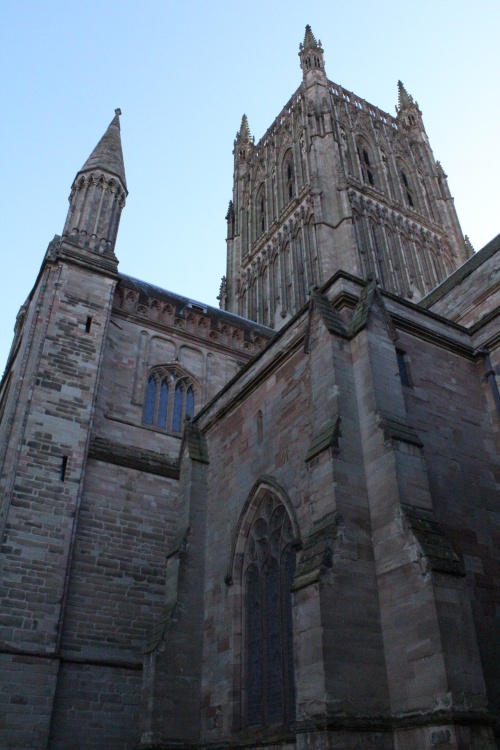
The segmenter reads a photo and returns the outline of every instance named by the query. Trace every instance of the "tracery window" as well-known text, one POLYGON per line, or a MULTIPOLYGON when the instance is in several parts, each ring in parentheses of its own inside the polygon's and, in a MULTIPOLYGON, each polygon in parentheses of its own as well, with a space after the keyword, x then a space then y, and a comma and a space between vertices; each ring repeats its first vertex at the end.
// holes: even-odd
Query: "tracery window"
POLYGON ((245 655, 244 665, 246 686, 244 712, 247 726, 252 727, 286 724, 295 718, 295 694, 293 664, 293 642, 291 589, 295 567, 295 556, 292 525, 285 507, 272 494, 266 494, 261 502, 247 538, 243 566, 245 655))
POLYGON ((410 207, 414 207, 415 203, 414 204, 413 192, 408 178, 405 171, 401 170, 400 173, 401 180, 404 194, 405 194, 407 203, 410 207))
POLYGON ((357 149, 362 175, 364 182, 372 186, 375 186, 375 174, 374 161, 369 146, 363 141, 358 141, 357 145, 357 149))
POLYGON ((150 374, 147 383, 143 418, 144 424, 155 425, 174 433, 181 433, 185 419, 194 417, 195 407, 195 387, 190 378, 176 366, 165 366, 154 369, 150 374))

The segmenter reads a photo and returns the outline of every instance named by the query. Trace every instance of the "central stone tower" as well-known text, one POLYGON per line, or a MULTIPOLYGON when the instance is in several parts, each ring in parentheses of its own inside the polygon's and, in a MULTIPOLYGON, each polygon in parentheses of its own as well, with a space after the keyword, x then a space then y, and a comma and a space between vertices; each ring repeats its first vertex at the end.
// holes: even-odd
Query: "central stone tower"
POLYGON ((365 279, 376 278, 382 288, 416 302, 434 288, 469 257, 470 251, 463 237, 445 175, 440 163, 435 161, 418 106, 400 81, 395 118, 332 82, 326 76, 322 47, 308 25, 299 53, 303 82, 259 142, 255 144, 245 114, 234 143, 234 188, 227 215, 227 274, 221 290, 221 307, 277 329, 304 305, 311 285, 322 285, 340 269, 365 279))

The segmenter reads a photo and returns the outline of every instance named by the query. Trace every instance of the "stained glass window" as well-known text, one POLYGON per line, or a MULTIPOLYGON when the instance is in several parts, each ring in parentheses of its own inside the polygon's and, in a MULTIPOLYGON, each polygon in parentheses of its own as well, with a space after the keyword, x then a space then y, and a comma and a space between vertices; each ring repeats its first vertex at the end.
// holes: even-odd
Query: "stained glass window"
POLYGON ((174 397, 174 402, 172 424, 172 430, 175 432, 181 432, 182 419, 183 389, 181 383, 177 383, 175 388, 174 397))
POLYGON ((249 727, 288 723, 293 720, 295 712, 295 695, 293 665, 293 642, 291 589, 295 566, 292 526, 284 506, 271 495, 265 495, 250 531, 245 551, 244 574, 245 609, 245 646, 246 722, 249 727))
POLYGON ((167 415, 168 405, 168 385, 165 379, 161 382, 160 393, 160 399, 158 413, 158 425, 164 427, 166 426, 167 415))
POLYGON ((154 425, 172 432, 180 433, 183 428, 185 417, 191 419, 195 412, 195 388, 189 377, 176 366, 165 365, 154 370, 149 376, 146 389, 143 419, 145 424, 154 425))

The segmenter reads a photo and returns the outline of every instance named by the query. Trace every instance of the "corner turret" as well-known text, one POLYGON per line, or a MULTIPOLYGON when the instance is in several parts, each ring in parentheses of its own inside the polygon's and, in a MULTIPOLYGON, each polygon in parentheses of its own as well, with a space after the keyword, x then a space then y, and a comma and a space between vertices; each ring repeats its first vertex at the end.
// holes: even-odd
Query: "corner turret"
POLYGON ((253 151, 254 143, 254 139, 251 135, 246 114, 243 114, 239 131, 237 131, 234 143, 234 154, 236 163, 241 163, 246 161, 253 151))
POLYGON ((422 115, 417 102, 413 100, 413 98, 407 91, 401 80, 398 80, 398 104, 396 107, 397 118, 405 127, 410 129, 417 128, 425 132, 422 115))
POLYGON ((323 83, 327 80, 324 66, 323 51, 320 40, 317 41, 311 29, 310 25, 306 25, 304 40, 299 46, 299 51, 300 63, 303 73, 303 78, 307 88, 317 82, 323 83))
POLYGON ((70 205, 62 237, 79 246, 86 248, 101 255, 114 256, 114 250, 121 213, 128 195, 121 142, 119 117, 122 112, 116 108, 114 117, 105 133, 75 178, 69 199, 70 205))

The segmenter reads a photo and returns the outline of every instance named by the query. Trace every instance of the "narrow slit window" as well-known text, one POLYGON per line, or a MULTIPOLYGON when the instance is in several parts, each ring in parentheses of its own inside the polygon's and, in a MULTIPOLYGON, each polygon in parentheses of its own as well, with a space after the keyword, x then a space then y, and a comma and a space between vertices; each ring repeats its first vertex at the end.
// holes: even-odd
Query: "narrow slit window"
POLYGON ((412 386, 406 354, 404 351, 397 349, 396 351, 398 366, 399 375, 401 382, 403 386, 411 387, 412 386))
POLYGON ((87 316, 85 327, 86 333, 90 333, 93 321, 93 318, 90 316, 87 316))
POLYGON ((68 457, 66 456, 62 456, 60 469, 59 476, 60 481, 64 482, 66 477, 67 467, 68 457))

